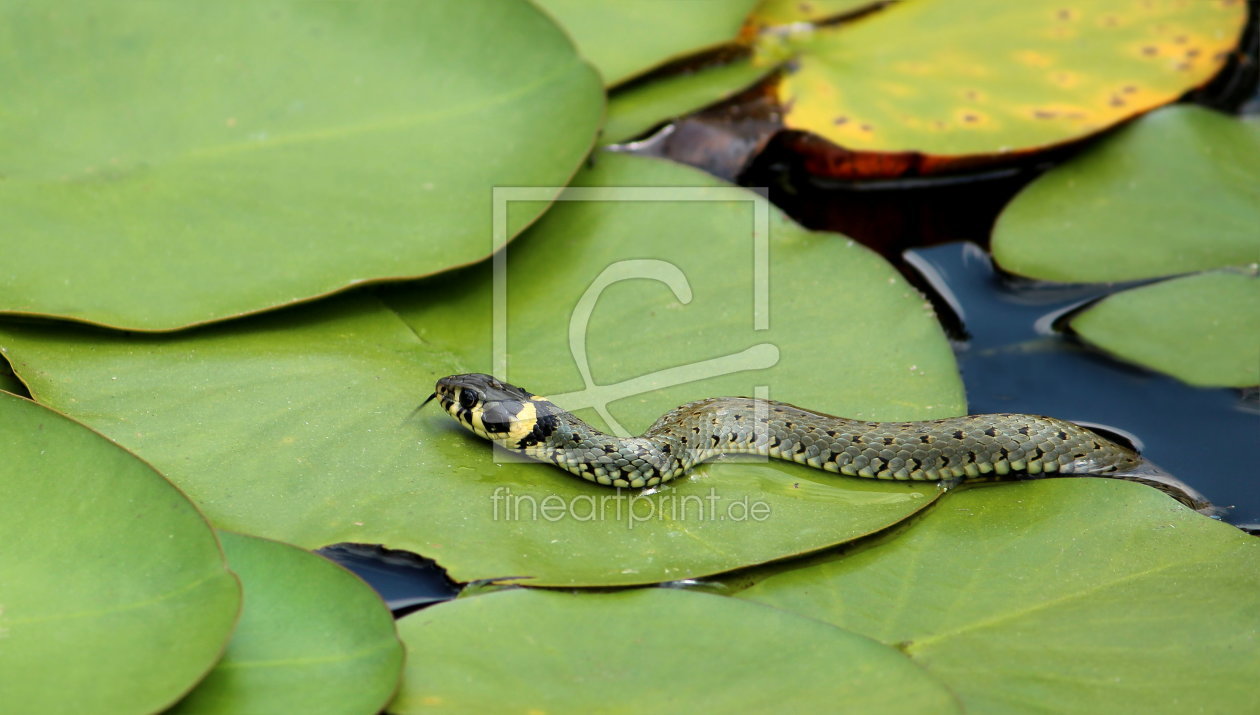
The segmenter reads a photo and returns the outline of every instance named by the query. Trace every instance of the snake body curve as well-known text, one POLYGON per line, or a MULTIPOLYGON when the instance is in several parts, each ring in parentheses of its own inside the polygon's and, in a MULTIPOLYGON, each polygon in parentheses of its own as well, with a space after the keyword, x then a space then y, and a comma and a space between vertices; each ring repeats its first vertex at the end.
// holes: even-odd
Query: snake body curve
POLYGON ((694 466, 722 454, 759 454, 849 476, 896 480, 941 480, 1013 473, 1103 475, 1133 468, 1142 461, 1137 453, 1081 426, 1051 417, 1019 414, 989 414, 910 422, 867 422, 828 415, 780 402, 742 397, 710 398, 688 403, 666 413, 639 437, 621 438, 601 432, 544 398, 485 374, 463 374, 439 379, 433 397, 463 426, 513 452, 556 465, 588 481, 612 487, 647 488, 683 475, 694 466))

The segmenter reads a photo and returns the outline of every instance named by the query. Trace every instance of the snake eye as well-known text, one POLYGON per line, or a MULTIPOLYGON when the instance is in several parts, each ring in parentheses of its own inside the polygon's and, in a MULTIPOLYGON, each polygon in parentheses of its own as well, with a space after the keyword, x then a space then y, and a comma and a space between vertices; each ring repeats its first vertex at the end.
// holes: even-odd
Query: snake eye
POLYGON ((464 388, 460 390, 459 397, 460 406, 466 409, 471 409, 480 401, 481 397, 476 391, 468 388, 464 388))

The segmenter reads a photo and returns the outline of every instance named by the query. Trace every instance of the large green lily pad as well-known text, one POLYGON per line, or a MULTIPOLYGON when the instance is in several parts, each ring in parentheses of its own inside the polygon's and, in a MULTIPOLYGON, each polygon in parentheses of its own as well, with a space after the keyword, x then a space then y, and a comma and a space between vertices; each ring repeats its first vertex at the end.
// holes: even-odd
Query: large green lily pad
POLYGON ((1131 280, 1260 261, 1260 120, 1235 118, 1195 106, 1173 106, 1151 113, 1098 143, 1078 157, 1048 172, 1021 192, 1002 213, 993 231, 994 257, 1005 270, 1042 279, 1079 282, 1131 280))
POLYGON ((844 630, 734 599, 665 589, 649 589, 606 595, 570 595, 517 589, 448 602, 406 617, 398 624, 409 651, 403 686, 389 709, 391 713, 512 711, 519 712, 620 712, 767 711, 918 713, 947 713, 959 710, 951 693, 896 650, 844 630))
MULTIPOLYGON (((827 547, 879 530, 916 512, 936 497, 936 487, 847 478, 784 463, 712 465, 652 496, 618 493, 540 464, 496 463, 487 446, 434 407, 408 418, 442 374, 491 370, 492 269, 485 264, 387 293, 394 312, 361 295, 173 336, 125 336, 57 326, 9 325, 0 328, 0 347, 39 399, 61 406, 162 467, 222 527, 313 547, 341 541, 379 543, 432 556, 458 580, 518 576, 546 585, 634 584, 700 576, 827 547)), ((656 190, 657 200, 564 201, 509 250, 506 263, 508 377, 600 423, 592 404, 607 401, 607 415, 636 432, 678 404, 705 396, 757 393, 822 410, 871 419, 933 418, 965 410, 952 352, 926 302, 886 262, 840 235, 809 232, 769 210, 763 330, 758 330, 753 194, 668 162, 612 154, 578 177, 577 185, 694 188, 656 190), (568 339, 574 325, 593 382, 588 390, 568 339), (658 281, 682 278, 693 297, 686 305, 658 281), (619 272, 624 279, 588 296, 587 289, 619 272)))
MULTIPOLYGON (((464 0, 456 2, 313 3, 289 0, 218 4, 105 1, 67 10, 36 2, 8 2, 0 10, 0 94, 11 99, 0 120, 0 212, 4 217, 6 273, 0 283, 0 311, 54 316, 138 330, 168 330, 297 302, 370 280, 426 275, 487 256, 492 217, 485 209, 494 185, 564 185, 593 143, 603 104, 599 79, 550 20, 524 0, 464 0)), ((508 237, 546 208, 543 202, 506 233, 508 237)))
POLYGON ((1123 358, 1175 376, 1188 383, 1205 386, 1241 386, 1260 385, 1260 278, 1253 272, 1212 272, 1167 281, 1110 296, 1072 319, 1071 327, 1087 340, 1123 358))
POLYGON ((1231 712, 1252 708, 1256 695, 1255 675, 1260 667, 1260 540, 1189 510, 1154 489, 1130 482, 1096 479, 1054 479, 964 490, 943 499, 917 523, 877 539, 841 559, 768 578, 739 596, 850 629, 899 648, 950 686, 970 712, 1044 712, 1048 703, 1064 712, 1231 712))
POLYGON ((397 688, 404 653, 391 614, 374 591, 354 575, 322 557, 285 544, 222 531, 221 540, 233 571, 242 579, 245 605, 237 628, 222 659, 197 687, 171 713, 244 713, 379 712, 397 688))
POLYGON ((8 713, 130 713, 159 711, 189 689, 211 668, 230 636, 240 603, 239 585, 227 568, 212 530, 190 502, 147 464, 81 425, 25 399, 0 392, 0 622, 0 711, 8 713))
POLYGON ((673 60, 735 41, 746 18, 758 0, 620 0, 593 2, 589 0, 536 0, 570 35, 581 53, 599 69, 607 85, 612 86, 673 60))
POLYGON ((849 151, 889 153, 917 152, 938 158, 1005 154, 1055 145, 1093 134, 1139 113, 1171 101, 1216 74, 1236 44, 1246 18, 1244 3, 1235 1, 1109 0, 1081 4, 1056 0, 974 0, 965 4, 965 19, 956 0, 906 0, 857 21, 804 34, 793 41, 799 54, 796 72, 787 74, 779 88, 786 127, 811 132, 849 151))

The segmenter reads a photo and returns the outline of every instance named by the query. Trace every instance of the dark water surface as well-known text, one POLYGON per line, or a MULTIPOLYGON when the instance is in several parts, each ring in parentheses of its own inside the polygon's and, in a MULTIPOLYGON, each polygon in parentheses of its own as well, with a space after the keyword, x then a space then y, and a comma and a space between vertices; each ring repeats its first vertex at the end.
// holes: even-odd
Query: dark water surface
POLYGON ((969 337, 954 344, 971 412, 1018 412, 1051 415, 1074 421, 1106 425, 1136 436, 1145 457, 1206 495, 1217 506, 1231 507, 1222 518, 1238 525, 1260 524, 1260 483, 1256 453, 1260 443, 1260 404, 1254 391, 1196 388, 1171 378, 1111 357, 1058 330, 1066 312, 1124 286, 1097 285, 1060 286, 1005 280, 995 272, 987 255, 976 245, 955 243, 907 252, 908 264, 926 274, 924 280, 956 306, 969 337))
POLYGON ((390 550, 374 545, 352 544, 339 544, 321 549, 316 552, 352 571, 372 586, 396 616, 401 616, 428 605, 452 599, 460 592, 460 587, 448 578, 443 570, 432 561, 407 552, 390 550))
POLYGON ((1222 519, 1249 529, 1260 525, 1260 395, 1254 390, 1198 388, 1110 356, 1080 341, 1065 325, 1072 311, 1108 295, 1149 281, 1114 284, 1055 284, 1012 277, 995 268, 985 248, 998 214, 1016 193, 1048 168, 1049 163, 973 176, 861 185, 824 184, 800 175, 789 158, 767 157, 742 177, 743 182, 761 182, 769 187, 771 200, 807 227, 844 233, 885 256, 934 303, 943 327, 951 337, 966 388, 970 413, 1013 412, 1049 415, 1073 421, 1103 425, 1134 436, 1146 458, 1226 509, 1222 519))

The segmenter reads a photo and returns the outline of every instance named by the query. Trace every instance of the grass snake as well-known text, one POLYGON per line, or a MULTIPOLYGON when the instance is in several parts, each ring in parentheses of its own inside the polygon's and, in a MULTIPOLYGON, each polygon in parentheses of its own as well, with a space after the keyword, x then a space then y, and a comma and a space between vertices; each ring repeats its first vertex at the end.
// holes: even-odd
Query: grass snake
POLYGON ((681 476, 695 465, 723 454, 759 454, 849 476, 894 480, 954 480, 1009 474, 1110 475, 1135 468, 1142 461, 1136 452, 1079 425, 1049 417, 1020 414, 988 414, 909 422, 870 422, 837 417, 780 402, 741 397, 710 398, 688 403, 666 413, 639 437, 622 438, 602 433, 547 399, 482 373, 442 377, 427 402, 435 399, 464 427, 512 452, 556 465, 590 482, 613 487, 647 488, 681 476))

